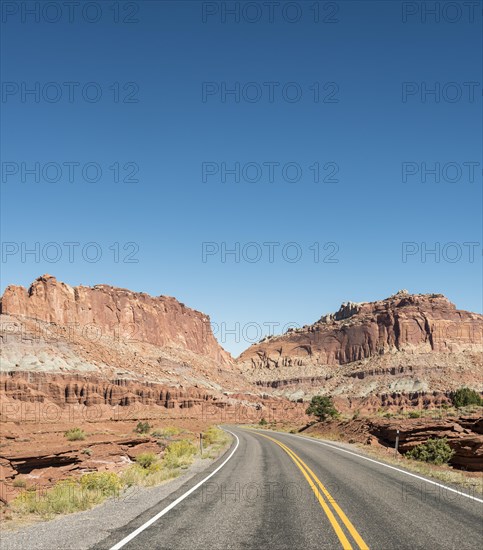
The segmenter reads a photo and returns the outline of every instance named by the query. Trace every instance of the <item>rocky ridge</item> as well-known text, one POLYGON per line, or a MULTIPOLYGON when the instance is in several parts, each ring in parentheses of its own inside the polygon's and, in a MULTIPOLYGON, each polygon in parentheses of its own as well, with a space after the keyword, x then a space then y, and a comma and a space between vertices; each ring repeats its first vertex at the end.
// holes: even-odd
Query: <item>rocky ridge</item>
POLYGON ((245 375, 260 386, 287 387, 284 393, 288 395, 290 386, 312 387, 321 392, 364 396, 376 393, 385 393, 389 390, 404 392, 421 391, 447 391, 466 383, 479 391, 483 390, 482 336, 483 332, 483 315, 457 309, 447 298, 440 294, 410 294, 406 291, 401 291, 386 299, 374 302, 344 303, 336 314, 325 315, 313 324, 297 329, 290 329, 283 335, 267 338, 247 349, 237 360, 245 375))

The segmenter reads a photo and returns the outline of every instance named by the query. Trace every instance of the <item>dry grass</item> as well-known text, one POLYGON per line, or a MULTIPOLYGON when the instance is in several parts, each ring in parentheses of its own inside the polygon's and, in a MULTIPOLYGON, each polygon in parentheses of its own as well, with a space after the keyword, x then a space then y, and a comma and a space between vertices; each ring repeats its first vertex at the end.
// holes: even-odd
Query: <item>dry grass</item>
MULTIPOLYGON (((25 489, 10 503, 10 508, 16 515, 17 520, 29 515, 34 519, 48 519, 59 514, 66 514, 86 510, 101 503, 109 497, 120 496, 128 488, 134 486, 152 487, 177 477, 192 464, 199 450, 189 439, 182 439, 168 444, 161 459, 154 453, 142 453, 136 458, 136 462, 118 474, 113 472, 97 472, 85 474, 79 479, 73 478, 59 481, 53 487, 46 489, 25 488, 24 480, 14 481, 14 486, 25 489)), ((205 452, 201 458, 215 458, 230 441, 229 435, 214 426, 204 432, 205 452)), ((163 429, 163 437, 168 438, 184 432, 175 427, 163 429)))

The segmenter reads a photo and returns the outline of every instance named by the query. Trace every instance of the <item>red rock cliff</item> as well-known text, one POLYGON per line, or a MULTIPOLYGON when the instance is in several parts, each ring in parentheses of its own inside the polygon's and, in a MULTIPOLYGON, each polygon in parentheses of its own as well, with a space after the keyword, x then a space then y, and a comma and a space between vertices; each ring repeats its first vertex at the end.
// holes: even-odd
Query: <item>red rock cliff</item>
POLYGON ((56 280, 53 276, 45 275, 35 280, 28 290, 20 286, 7 286, 0 303, 0 312, 4 314, 27 317, 61 325, 84 327, 88 325, 104 334, 152 344, 156 346, 182 348, 213 359, 223 364, 231 363, 231 356, 222 349, 212 334, 209 317, 202 313, 189 308, 174 298, 165 296, 153 297, 148 295, 106 285, 72 287, 56 280))
POLYGON ((267 338, 247 349, 238 359, 238 363, 245 367, 274 368, 310 365, 341 365, 399 351, 414 353, 446 352, 457 353, 465 350, 482 351, 483 315, 459 310, 446 298, 440 294, 411 295, 405 291, 401 291, 387 299, 369 303, 344 303, 337 313, 323 316, 320 320, 312 325, 290 331, 281 336, 267 338))

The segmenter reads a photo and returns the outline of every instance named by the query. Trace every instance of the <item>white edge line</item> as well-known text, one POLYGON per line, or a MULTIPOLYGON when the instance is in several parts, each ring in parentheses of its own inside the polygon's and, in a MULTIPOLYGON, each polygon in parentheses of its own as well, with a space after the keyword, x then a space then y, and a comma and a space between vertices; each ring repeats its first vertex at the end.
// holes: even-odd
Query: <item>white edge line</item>
POLYGON ((203 484, 220 470, 232 457, 238 448, 240 441, 236 434, 228 430, 225 430, 236 438, 236 446, 224 462, 220 465, 210 474, 186 492, 157 514, 119 542, 113 546, 110 550, 118 550, 124 546, 142 532, 186 498, 203 484))
POLYGON ((446 490, 457 494, 478 502, 483 503, 483 499, 481 499, 444 485, 407 471, 370 458, 342 448, 337 446, 326 443, 310 437, 293 434, 288 434, 281 432, 274 432, 292 436, 316 443, 357 457, 374 463, 424 481, 430 484, 446 489, 446 490))

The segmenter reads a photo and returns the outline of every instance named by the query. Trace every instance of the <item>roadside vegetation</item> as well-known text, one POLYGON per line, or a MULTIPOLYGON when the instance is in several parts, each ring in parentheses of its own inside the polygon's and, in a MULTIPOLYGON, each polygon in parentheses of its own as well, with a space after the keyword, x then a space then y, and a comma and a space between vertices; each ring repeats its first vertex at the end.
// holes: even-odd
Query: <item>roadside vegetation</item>
POLYGON ((483 406, 483 400, 479 393, 466 387, 462 387, 451 394, 451 399, 454 406, 458 408, 465 407, 473 405, 479 406, 483 406))
POLYGON ((82 429, 78 428, 72 428, 64 433, 65 437, 70 441, 84 440, 86 438, 86 434, 85 433, 82 429))
MULTIPOLYGON (((177 477, 191 465, 200 452, 195 434, 172 427, 152 431, 152 435, 164 449, 163 453, 143 452, 136 457, 135 462, 119 473, 111 472, 94 472, 85 474, 78 478, 71 478, 59 481, 50 488, 29 487, 23 479, 15 480, 12 485, 23 490, 10 504, 11 509, 19 516, 30 515, 48 519, 56 515, 86 510, 102 502, 109 497, 121 497, 126 490, 134 486, 151 487, 177 477), (186 435, 185 439, 169 440, 178 435, 186 435)), ((203 434, 203 452, 202 459, 215 458, 230 441, 228 434, 216 427, 210 427, 203 434)), ((136 433, 143 433, 147 426, 139 426, 144 431, 136 433)))
POLYGON ((447 464, 454 454, 454 452, 449 445, 446 437, 442 438, 430 438, 427 442, 418 445, 406 453, 405 456, 412 459, 438 465, 447 464))
POLYGON ((306 410, 306 414, 309 415, 315 416, 319 422, 323 422, 329 418, 337 418, 339 414, 333 403, 332 398, 328 396, 314 396, 311 400, 310 404, 306 410))
POLYGON ((140 434, 148 434, 151 428, 151 425, 147 422, 139 421, 141 422, 138 422, 136 428, 135 426, 134 432, 140 434))

